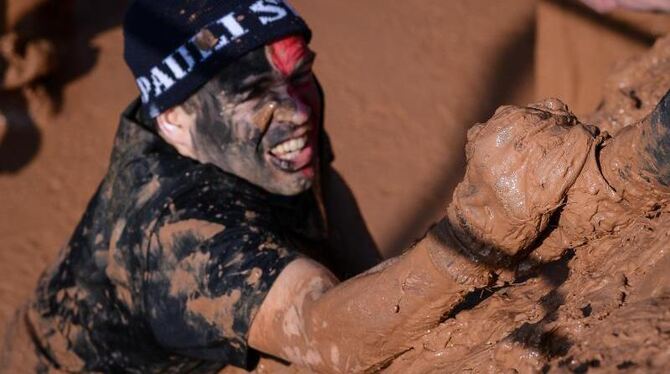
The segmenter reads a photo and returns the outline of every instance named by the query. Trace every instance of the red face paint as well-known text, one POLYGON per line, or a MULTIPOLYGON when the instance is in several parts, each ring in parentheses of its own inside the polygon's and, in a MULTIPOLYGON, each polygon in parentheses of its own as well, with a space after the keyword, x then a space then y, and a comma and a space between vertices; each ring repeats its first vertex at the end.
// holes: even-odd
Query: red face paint
POLYGON ((303 37, 299 36, 290 36, 269 45, 269 58, 274 67, 285 76, 291 75, 300 61, 307 55, 308 49, 303 37))
MULTIPOLYGON (((318 135, 321 131, 316 127, 319 125, 321 116, 320 110, 320 96, 314 79, 298 84, 287 82, 287 92, 292 99, 310 108, 311 113, 310 120, 312 123, 312 130, 309 134, 309 144, 311 145, 304 150, 302 156, 312 159, 312 167, 306 167, 300 170, 301 174, 310 179, 315 176, 315 166, 318 162, 318 156, 315 151, 318 141, 318 135)), ((296 71, 305 58, 311 53, 303 37, 299 36, 290 36, 268 45, 267 52, 268 58, 273 68, 277 71, 285 78, 290 78, 296 71)), ((299 104, 295 107, 300 108, 299 104)))

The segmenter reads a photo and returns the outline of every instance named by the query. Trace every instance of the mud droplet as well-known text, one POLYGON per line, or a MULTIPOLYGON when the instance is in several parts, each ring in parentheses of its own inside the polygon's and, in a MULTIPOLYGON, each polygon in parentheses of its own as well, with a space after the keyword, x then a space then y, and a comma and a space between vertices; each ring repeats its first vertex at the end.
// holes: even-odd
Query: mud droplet
POLYGON ((209 30, 205 28, 200 31, 196 36, 194 40, 195 44, 202 50, 209 50, 213 48, 219 42, 219 38, 218 38, 209 30))

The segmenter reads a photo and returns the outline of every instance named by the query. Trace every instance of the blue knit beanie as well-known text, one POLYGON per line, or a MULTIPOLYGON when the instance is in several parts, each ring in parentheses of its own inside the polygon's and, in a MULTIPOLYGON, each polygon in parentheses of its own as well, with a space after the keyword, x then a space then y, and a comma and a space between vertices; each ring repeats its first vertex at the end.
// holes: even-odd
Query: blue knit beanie
POLYGON ((284 0, 135 0, 128 9, 124 23, 125 59, 136 79, 144 109, 147 115, 154 118, 167 109, 183 102, 199 88, 216 75, 227 64, 255 49, 289 35, 302 34, 309 41, 311 33, 306 23, 284 0))

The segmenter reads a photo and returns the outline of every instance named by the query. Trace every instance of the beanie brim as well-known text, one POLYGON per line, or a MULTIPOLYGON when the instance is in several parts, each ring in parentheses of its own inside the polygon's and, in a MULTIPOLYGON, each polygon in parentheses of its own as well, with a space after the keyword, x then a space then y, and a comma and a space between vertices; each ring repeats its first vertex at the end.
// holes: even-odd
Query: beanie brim
MULTIPOLYGON (((177 21, 167 22, 165 12, 158 16, 151 6, 142 6, 143 1, 136 1, 127 14, 124 27, 125 45, 125 58, 135 76, 140 93, 144 111, 149 117, 154 118, 166 110, 180 104, 190 97, 193 93, 219 73, 222 68, 246 54, 258 48, 290 35, 303 35, 308 42, 311 38, 311 32, 306 24, 289 5, 279 0, 244 0, 235 2, 235 6, 220 6, 198 22, 180 26, 177 21), (162 40, 155 42, 151 39, 159 39, 161 35, 154 30, 143 32, 149 25, 140 22, 146 22, 146 18, 161 19, 153 25, 162 26, 165 34, 172 33, 179 36, 179 40, 168 43, 162 40), (172 27, 177 30, 166 29, 172 27)), ((194 18, 184 11, 182 17, 172 17, 178 20, 194 18)), ((231 4, 229 2, 215 1, 217 3, 231 4)))

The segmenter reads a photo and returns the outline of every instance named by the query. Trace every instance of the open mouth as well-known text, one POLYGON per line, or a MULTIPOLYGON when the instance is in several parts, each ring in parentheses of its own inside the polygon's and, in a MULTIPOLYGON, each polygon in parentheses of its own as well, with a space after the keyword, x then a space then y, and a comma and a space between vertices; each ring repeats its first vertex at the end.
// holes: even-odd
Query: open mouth
POLYGON ((305 134, 285 140, 271 148, 269 152, 271 162, 283 171, 292 172, 298 171, 310 165, 313 157, 313 148, 310 141, 309 133, 305 133, 305 134))
POLYGON ((307 143, 307 136, 300 136, 302 137, 287 140, 272 148, 270 152, 276 157, 282 160, 291 161, 295 159, 299 154, 302 149, 304 149, 307 143))

